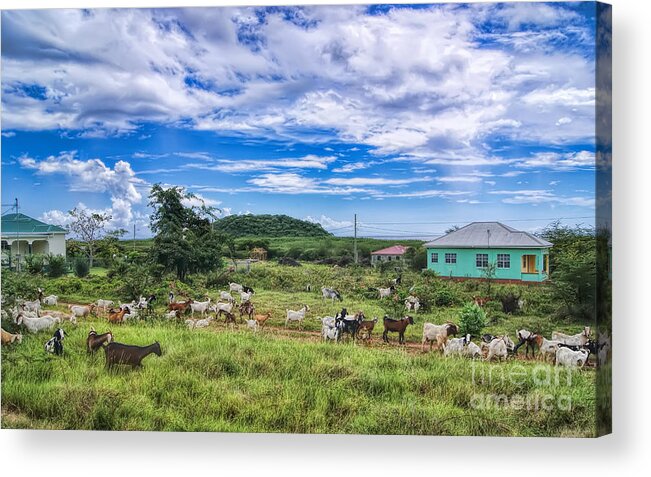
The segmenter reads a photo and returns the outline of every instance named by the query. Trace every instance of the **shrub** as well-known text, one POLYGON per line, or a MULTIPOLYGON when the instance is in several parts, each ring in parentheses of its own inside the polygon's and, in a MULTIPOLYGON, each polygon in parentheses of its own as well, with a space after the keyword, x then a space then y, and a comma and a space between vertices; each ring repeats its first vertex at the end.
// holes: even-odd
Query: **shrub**
POLYGON ((446 288, 442 288, 435 293, 434 301, 437 306, 444 307, 451 306, 455 304, 455 297, 451 290, 446 288))
POLYGON ((300 257, 301 260, 309 261, 313 261, 317 259, 318 257, 318 251, 315 249, 312 248, 304 250, 301 254, 300 257))
POLYGON ((63 276, 67 271, 66 261, 64 257, 60 255, 49 254, 47 257, 47 265, 46 272, 49 278, 57 278, 63 276))
POLYGON ((25 256, 26 268, 29 274, 35 275, 40 274, 43 272, 45 264, 45 257, 40 254, 32 254, 34 255, 29 255, 25 256))
POLYGON ((79 278, 83 278, 89 275, 90 270, 89 261, 82 257, 75 257, 73 264, 73 268, 75 276, 79 278))
POLYGON ((461 312, 460 321, 460 333, 463 335, 470 334, 474 336, 480 336, 484 327, 486 326, 486 315, 483 309, 474 303, 464 305, 461 312))

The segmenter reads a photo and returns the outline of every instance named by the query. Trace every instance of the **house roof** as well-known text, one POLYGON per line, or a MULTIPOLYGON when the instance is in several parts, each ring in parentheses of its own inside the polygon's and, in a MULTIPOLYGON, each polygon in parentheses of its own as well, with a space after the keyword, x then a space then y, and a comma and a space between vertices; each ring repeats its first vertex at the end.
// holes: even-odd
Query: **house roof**
POLYGON ((47 224, 20 213, 16 214, 4 214, 0 219, 0 226, 2 235, 10 234, 14 235, 19 234, 29 235, 38 234, 67 233, 67 231, 61 227, 54 225, 47 224))
POLYGON ((520 231, 498 222, 473 222, 459 229, 429 242, 425 244, 426 248, 535 248, 550 248, 553 244, 543 239, 536 237, 528 232, 520 231))
POLYGON ((370 254, 372 255, 403 255, 409 247, 401 245, 395 245, 390 247, 375 251, 370 254))

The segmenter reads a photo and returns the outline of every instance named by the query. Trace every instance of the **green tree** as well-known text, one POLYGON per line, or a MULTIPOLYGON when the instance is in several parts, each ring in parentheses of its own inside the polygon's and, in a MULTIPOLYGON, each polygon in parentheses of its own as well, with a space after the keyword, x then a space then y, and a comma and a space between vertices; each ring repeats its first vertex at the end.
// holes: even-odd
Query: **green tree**
POLYGON ((155 209, 150 218, 150 228, 155 235, 154 244, 151 250, 153 261, 161 265, 166 270, 175 272, 178 279, 184 281, 188 273, 212 271, 222 266, 221 253, 224 236, 214 230, 211 220, 215 218, 216 209, 202 205, 195 205, 187 206, 183 203, 196 198, 195 195, 184 191, 181 187, 164 188, 160 184, 156 184, 151 188, 149 206, 155 209))
POLYGON ((89 266, 92 267, 98 241, 105 235, 105 227, 112 217, 112 215, 86 211, 88 210, 79 208, 75 208, 68 212, 73 220, 69 226, 69 230, 77 236, 83 243, 79 244, 83 252, 87 255, 89 262, 89 266))
POLYGON ((492 287, 492 283, 496 276, 497 269, 497 265, 494 261, 493 263, 488 263, 486 267, 484 267, 481 273, 482 279, 483 277, 487 286, 487 290, 486 292, 487 296, 491 296, 492 287))
POLYGON ((469 334, 473 336, 479 336, 486 325, 486 315, 483 309, 473 302, 465 305, 461 311, 459 331, 462 336, 469 334))

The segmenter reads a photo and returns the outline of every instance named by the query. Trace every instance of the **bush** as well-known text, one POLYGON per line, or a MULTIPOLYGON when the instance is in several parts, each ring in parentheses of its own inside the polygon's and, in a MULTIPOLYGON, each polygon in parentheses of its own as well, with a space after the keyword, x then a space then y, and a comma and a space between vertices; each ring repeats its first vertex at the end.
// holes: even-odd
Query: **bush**
POLYGON ((40 254, 29 255, 25 256, 26 268, 29 274, 36 275, 40 274, 43 272, 45 264, 45 257, 40 254))
POLYGON ((46 272, 49 278, 57 278, 63 276, 67 272, 66 261, 64 257, 60 255, 49 254, 47 258, 47 265, 46 272))
POLYGON ((471 334, 473 336, 480 336, 486 324, 486 315, 483 309, 473 302, 472 304, 466 304, 461 311, 460 322, 460 331, 461 335, 471 334))
POLYGON ((442 307, 446 307, 451 306, 455 304, 455 297, 451 290, 446 288, 442 288, 435 293, 434 301, 437 306, 442 307))
POLYGON ((75 276, 79 278, 87 277, 90 271, 90 268, 88 260, 82 257, 75 257, 73 264, 73 268, 75 276))

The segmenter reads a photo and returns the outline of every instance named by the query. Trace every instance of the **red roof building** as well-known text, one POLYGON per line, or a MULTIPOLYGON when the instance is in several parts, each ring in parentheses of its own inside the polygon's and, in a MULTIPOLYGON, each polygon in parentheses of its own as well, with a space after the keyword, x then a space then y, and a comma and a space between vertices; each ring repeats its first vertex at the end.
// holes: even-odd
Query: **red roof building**
POLYGON ((403 261, 405 253, 409 247, 401 245, 393 245, 393 246, 372 252, 371 255, 371 262, 373 265, 377 264, 381 262, 390 261, 403 261))

